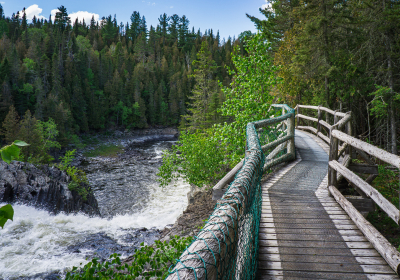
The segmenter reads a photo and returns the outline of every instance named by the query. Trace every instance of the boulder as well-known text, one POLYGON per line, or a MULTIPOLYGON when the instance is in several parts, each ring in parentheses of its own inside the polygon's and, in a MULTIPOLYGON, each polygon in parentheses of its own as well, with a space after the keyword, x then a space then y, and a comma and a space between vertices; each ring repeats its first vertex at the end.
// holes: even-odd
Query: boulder
POLYGON ((85 200, 77 191, 70 191, 67 184, 72 180, 66 173, 55 167, 44 165, 36 166, 29 163, 14 161, 10 164, 0 161, 0 201, 10 203, 20 203, 30 205, 47 210, 52 213, 56 214, 60 212, 71 213, 83 212, 91 216, 100 215, 97 201, 92 192, 89 185, 81 186, 87 189, 88 193, 85 200))

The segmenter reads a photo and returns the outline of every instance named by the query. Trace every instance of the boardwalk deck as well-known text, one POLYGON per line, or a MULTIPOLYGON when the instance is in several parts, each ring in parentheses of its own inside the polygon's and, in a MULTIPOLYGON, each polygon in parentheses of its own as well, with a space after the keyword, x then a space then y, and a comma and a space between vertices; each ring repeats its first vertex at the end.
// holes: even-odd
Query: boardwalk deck
POLYGON ((260 249, 259 254, 259 279, 400 279, 368 241, 346 213, 334 199, 329 197, 327 188, 328 146, 321 140, 308 133, 297 131, 295 139, 297 159, 282 169, 272 178, 263 184, 263 196, 259 238, 260 249))

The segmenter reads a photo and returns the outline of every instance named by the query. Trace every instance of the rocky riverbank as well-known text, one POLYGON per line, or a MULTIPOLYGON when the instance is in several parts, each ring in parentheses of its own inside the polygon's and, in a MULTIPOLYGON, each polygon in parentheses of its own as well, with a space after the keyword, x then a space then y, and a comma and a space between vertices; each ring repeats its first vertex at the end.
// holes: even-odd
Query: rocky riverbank
POLYGON ((82 212, 91 216, 100 215, 97 201, 88 185, 83 186, 87 191, 86 199, 80 195, 77 191, 69 191, 68 184, 72 179, 65 173, 57 168, 46 165, 36 166, 29 163, 14 161, 9 164, 2 161, 0 163, 0 201, 8 203, 19 203, 34 206, 41 209, 44 209, 54 214, 61 212, 68 213, 73 213, 82 212))
POLYGON ((170 236, 174 236, 177 235, 183 237, 192 236, 196 236, 200 230, 204 225, 213 211, 215 207, 216 201, 212 201, 212 189, 206 190, 199 190, 193 193, 193 188, 192 192, 188 194, 189 203, 186 209, 178 218, 174 224, 168 226, 162 230, 160 238, 163 241, 168 240, 170 236))

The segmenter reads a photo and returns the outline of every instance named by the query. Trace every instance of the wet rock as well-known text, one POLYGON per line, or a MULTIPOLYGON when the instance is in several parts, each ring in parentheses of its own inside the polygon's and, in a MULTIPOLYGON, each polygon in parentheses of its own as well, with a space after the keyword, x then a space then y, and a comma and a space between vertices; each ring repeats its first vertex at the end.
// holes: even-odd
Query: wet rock
POLYGON ((195 192, 191 198, 191 203, 187 207, 185 211, 180 215, 174 225, 169 225, 163 229, 160 236, 161 240, 168 240, 170 236, 177 235, 183 237, 192 236, 196 236, 207 220, 213 211, 215 207, 216 201, 212 201, 212 190, 208 190, 206 191, 199 191, 195 192))
POLYGON ((160 231, 154 228, 150 229, 143 228, 139 229, 125 229, 126 234, 122 235, 118 241, 102 232, 88 235, 85 239, 73 245, 68 247, 68 251, 75 253, 86 251, 85 257, 89 259, 96 257, 103 261, 109 258, 110 255, 114 253, 121 254, 122 256, 126 256, 134 254, 135 249, 139 248, 141 243, 148 245, 153 244, 155 240, 159 239, 160 231))
POLYGON ((83 212, 90 215, 100 215, 96 198, 88 185, 84 186, 88 191, 86 200, 76 191, 72 191, 68 189, 68 184, 71 179, 66 173, 55 167, 51 167, 47 165, 42 165, 37 167, 33 164, 15 161, 10 164, 4 162, 0 162, 0 201, 11 203, 21 203, 30 205, 47 210, 55 214, 61 212, 70 213, 83 212))

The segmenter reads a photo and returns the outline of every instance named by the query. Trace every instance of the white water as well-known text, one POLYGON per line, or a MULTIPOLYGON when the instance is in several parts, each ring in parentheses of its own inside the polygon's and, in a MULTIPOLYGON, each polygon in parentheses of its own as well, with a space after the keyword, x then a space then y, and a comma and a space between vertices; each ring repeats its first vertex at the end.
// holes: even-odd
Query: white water
MULTIPOLYGON (((79 253, 72 253, 65 250, 69 246, 84 241, 87 234, 103 232, 123 245, 119 237, 126 233, 123 229, 144 227, 149 228, 156 227, 161 229, 167 225, 172 224, 187 206, 187 194, 190 189, 188 184, 178 181, 173 186, 169 186, 163 189, 156 184, 149 186, 150 192, 150 198, 145 208, 138 213, 116 216, 109 220, 101 218, 91 218, 83 214, 71 215, 60 214, 56 215, 51 215, 46 211, 23 205, 14 205, 14 221, 9 221, 5 224, 4 229, 0 229, 0 279, 8 279, 16 277, 31 277, 38 274, 59 271, 86 263, 84 249, 79 253)), ((161 151, 155 145, 156 157, 161 156, 161 151)))

